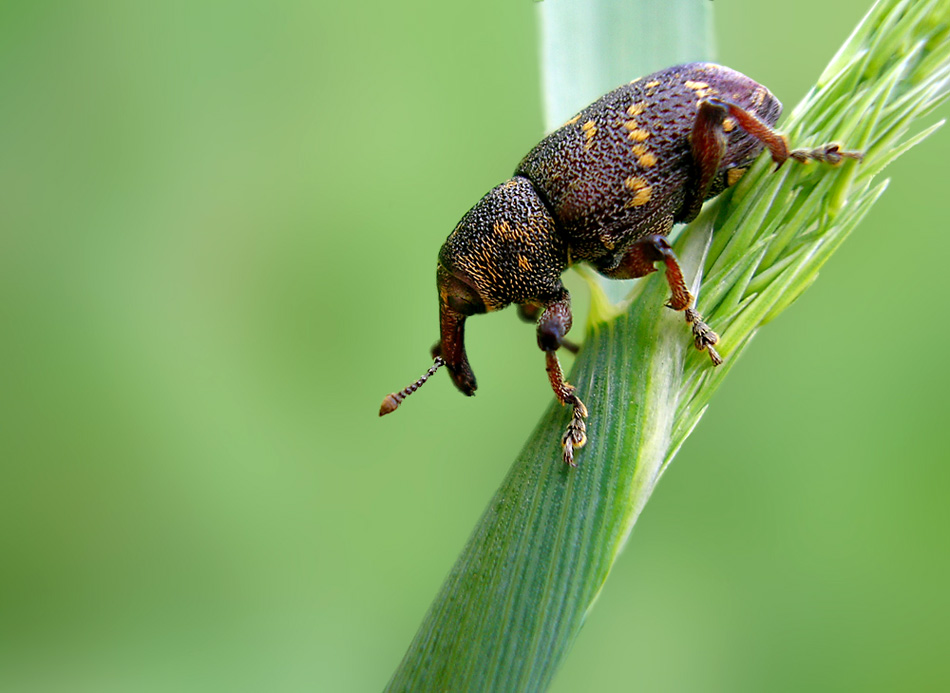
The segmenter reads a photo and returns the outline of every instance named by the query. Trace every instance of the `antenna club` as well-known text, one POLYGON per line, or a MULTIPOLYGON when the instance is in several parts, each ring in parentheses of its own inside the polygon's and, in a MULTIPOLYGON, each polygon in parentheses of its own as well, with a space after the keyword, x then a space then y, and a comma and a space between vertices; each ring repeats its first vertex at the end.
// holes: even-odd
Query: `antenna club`
POLYGON ((401 402, 401 398, 397 398, 397 393, 391 393, 384 398, 379 411, 379 416, 383 416, 392 412, 395 411, 401 402))
POLYGON ((444 359, 440 356, 436 356, 433 364, 424 375, 401 391, 396 393, 391 393, 384 398, 379 411, 379 416, 383 416, 396 410, 399 405, 406 397, 414 392, 420 387, 441 367, 445 365, 444 359))

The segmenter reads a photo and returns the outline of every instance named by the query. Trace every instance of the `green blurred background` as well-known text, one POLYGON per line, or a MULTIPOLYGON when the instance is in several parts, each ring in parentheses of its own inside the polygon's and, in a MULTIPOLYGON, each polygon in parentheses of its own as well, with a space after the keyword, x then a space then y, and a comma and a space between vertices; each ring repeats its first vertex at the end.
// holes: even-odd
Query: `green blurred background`
MULTIPOLYGON (((0 2, 0 413, 0 691, 373 691, 384 686, 483 507, 551 396, 531 329, 508 312, 472 322, 469 351, 481 386, 476 399, 463 398, 442 374, 396 416, 377 419, 379 400, 421 374, 438 331, 433 259, 442 240, 477 197, 505 177, 541 134, 535 6, 527 0, 479 2, 0 2)), ((942 300, 950 241, 943 216, 950 131, 942 131, 888 170, 892 188, 797 305, 761 333, 654 495, 553 689, 559 691, 630 689, 668 691, 947 690, 949 460, 946 425, 950 333, 942 300)), ((805 1, 777 6, 755 0, 716 0, 717 59, 766 83, 791 108, 870 4, 867 0, 805 1)))

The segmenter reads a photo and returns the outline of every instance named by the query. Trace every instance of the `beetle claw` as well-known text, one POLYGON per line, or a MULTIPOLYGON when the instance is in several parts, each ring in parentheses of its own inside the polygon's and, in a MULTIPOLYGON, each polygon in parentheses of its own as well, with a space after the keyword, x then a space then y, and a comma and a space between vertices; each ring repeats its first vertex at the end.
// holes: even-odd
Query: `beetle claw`
POLYGON ((724 360, 713 346, 719 342, 719 335, 710 328, 699 313, 692 308, 687 308, 684 312, 687 323, 691 325, 694 338, 694 343, 697 350, 707 350, 714 366, 720 365, 724 360))
POLYGON ((800 163, 806 164, 812 160, 828 164, 832 166, 837 166, 841 164, 844 159, 853 159, 859 161, 863 161, 863 152, 843 150, 837 143, 827 143, 811 149, 797 149, 789 153, 789 157, 800 163))

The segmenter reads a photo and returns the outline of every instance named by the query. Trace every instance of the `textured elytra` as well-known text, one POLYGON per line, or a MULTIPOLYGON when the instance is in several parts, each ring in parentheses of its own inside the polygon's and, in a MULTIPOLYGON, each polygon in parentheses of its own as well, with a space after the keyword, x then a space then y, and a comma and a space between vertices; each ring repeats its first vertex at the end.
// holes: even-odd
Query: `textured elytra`
POLYGON ((738 181, 742 173, 764 146, 727 117, 721 127, 727 146, 709 189, 699 193, 699 167, 690 142, 701 101, 714 97, 742 107, 771 127, 781 113, 781 104, 765 87, 735 70, 710 63, 694 63, 669 68, 626 84, 601 97, 535 146, 518 165, 515 177, 492 190, 466 214, 449 237, 438 256, 441 267, 467 285, 480 297, 483 310, 494 311, 513 303, 544 305, 557 298, 563 290, 558 276, 571 264, 583 260, 612 277, 630 245, 652 234, 667 235, 675 223, 689 221, 699 211, 699 203, 738 181))
MULTIPOLYGON (((735 70, 708 63, 694 63, 670 68, 626 84, 603 96, 542 141, 521 161, 515 173, 530 180, 550 211, 571 250, 572 261, 586 260, 601 270, 614 266, 625 248, 640 237, 656 233, 666 235, 674 223, 689 220, 684 206, 697 173, 690 141, 700 101, 712 97, 742 106, 769 126, 775 124, 782 106, 766 88, 735 70), (643 181, 636 186, 628 181, 643 181)), ((727 147, 718 174, 705 198, 715 196, 738 177, 727 172, 748 165, 763 148, 759 141, 729 122, 723 124, 727 147)))

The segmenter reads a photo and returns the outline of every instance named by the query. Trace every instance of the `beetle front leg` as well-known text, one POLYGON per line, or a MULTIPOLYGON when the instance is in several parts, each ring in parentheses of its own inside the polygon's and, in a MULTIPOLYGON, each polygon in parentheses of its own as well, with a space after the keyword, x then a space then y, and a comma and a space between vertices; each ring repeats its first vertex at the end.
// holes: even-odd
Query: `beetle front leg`
POLYGON ((691 327, 696 348, 708 352, 713 365, 719 365, 724 361, 714 347, 720 338, 703 319, 699 312, 693 308, 694 300, 686 285, 681 268, 674 252, 664 236, 653 234, 637 240, 629 247, 617 267, 607 270, 599 270, 606 276, 617 279, 627 279, 644 277, 656 270, 655 263, 662 261, 665 266, 665 275, 671 290, 671 296, 666 305, 675 311, 683 311, 686 321, 691 327))
MULTIPOLYGON (((520 319, 533 324, 537 324, 542 313, 543 307, 535 304, 519 304, 517 307, 517 313, 520 319)), ((568 350, 573 354, 579 353, 580 347, 577 343, 562 337, 561 340, 561 346, 568 350)))
POLYGON ((564 336, 572 327, 572 318, 569 295, 565 290, 562 297, 546 306, 539 319, 537 333, 538 345, 545 353, 547 374, 555 395, 562 405, 572 404, 572 418, 562 439, 563 456, 564 462, 570 466, 576 466, 574 459, 574 449, 583 447, 587 441, 585 420, 588 415, 588 410, 576 393, 576 388, 565 380, 556 352, 558 348, 564 344, 564 336))

